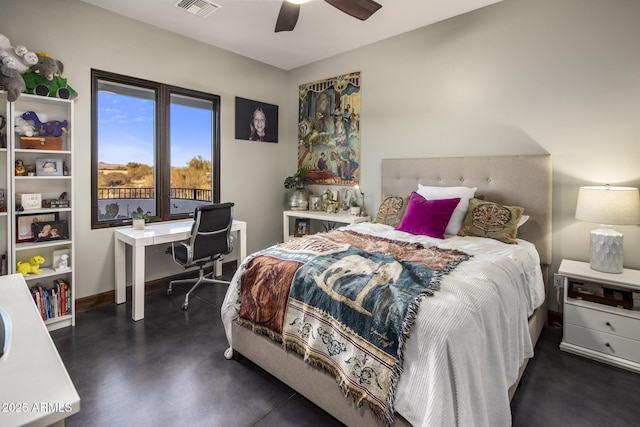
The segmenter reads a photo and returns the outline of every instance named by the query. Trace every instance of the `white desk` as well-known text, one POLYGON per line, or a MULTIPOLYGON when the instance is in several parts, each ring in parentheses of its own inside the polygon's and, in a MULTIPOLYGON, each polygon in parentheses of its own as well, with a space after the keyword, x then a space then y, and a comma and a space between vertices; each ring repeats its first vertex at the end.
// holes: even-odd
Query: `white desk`
MULTIPOLYGON (((159 223, 145 226, 145 230, 135 230, 131 227, 119 229, 114 232, 115 290, 117 304, 126 303, 126 244, 132 247, 132 319, 136 321, 144 318, 145 263, 145 247, 153 245, 165 244, 187 239, 193 223, 193 219, 188 220, 159 223)), ((238 233, 238 238, 234 240, 234 246, 238 248, 239 257, 238 264, 246 257, 246 222, 234 220, 231 231, 238 233)))
POLYGON ((352 215, 348 213, 330 213, 319 211, 307 211, 285 210, 283 213, 283 238, 285 243, 293 238, 293 236, 289 234, 290 220, 292 218, 304 218, 328 222, 329 223, 353 224, 370 221, 372 219, 368 216, 362 216, 352 215))
POLYGON ((20 273, 0 277, 0 304, 10 317, 12 325, 12 336, 8 351, 0 360, 0 425, 4 427, 21 426, 37 426, 64 425, 64 419, 80 411, 80 398, 35 305, 24 279, 20 273))

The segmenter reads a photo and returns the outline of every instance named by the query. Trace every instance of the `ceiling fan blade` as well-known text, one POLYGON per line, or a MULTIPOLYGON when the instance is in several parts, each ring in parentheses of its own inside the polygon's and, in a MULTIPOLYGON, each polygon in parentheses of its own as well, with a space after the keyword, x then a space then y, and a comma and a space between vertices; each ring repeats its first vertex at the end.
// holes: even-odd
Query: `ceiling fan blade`
POLYGON ((383 6, 372 0, 325 0, 325 1, 343 12, 363 21, 367 19, 383 6))
POLYGON ((276 23, 275 32, 286 31, 291 31, 295 28, 299 15, 300 9, 300 5, 287 2, 288 1, 283 0, 276 23))

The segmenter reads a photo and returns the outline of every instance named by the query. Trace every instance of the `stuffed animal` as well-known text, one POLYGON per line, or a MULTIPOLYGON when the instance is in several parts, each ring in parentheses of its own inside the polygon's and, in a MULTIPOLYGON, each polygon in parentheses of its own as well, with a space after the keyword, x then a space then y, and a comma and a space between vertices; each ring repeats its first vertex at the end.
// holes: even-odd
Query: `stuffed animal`
POLYGON ((9 102, 13 102, 19 97, 21 93, 26 92, 26 85, 20 72, 14 68, 16 60, 4 54, 0 54, 0 86, 3 86, 7 92, 7 99, 9 102))
POLYGON ((66 78, 61 77, 64 67, 62 62, 53 58, 51 55, 44 53, 37 53, 38 63, 33 65, 30 71, 23 74, 23 76, 28 93, 43 96, 56 97, 64 99, 73 99, 77 98, 78 94, 72 87, 68 85, 66 78))
POLYGON ((40 265, 44 263, 45 259, 41 256, 37 255, 32 257, 28 263, 17 261, 17 272, 22 274, 24 276, 31 274, 41 274, 40 265))
POLYGON ((37 64, 38 60, 36 53, 29 51, 25 46, 19 45, 13 48, 8 38, 4 35, 0 33, 0 56, 8 57, 14 60, 10 66, 21 74, 28 72, 32 65, 37 64))
POLYGON ((20 116, 15 117, 15 124, 14 129, 17 134, 21 136, 25 136, 30 137, 34 136, 36 133, 36 129, 35 125, 20 116))
POLYGON ((34 111, 28 111, 22 114, 22 118, 26 120, 33 121, 35 127, 38 131, 39 136, 53 136, 58 137, 62 135, 62 133, 67 131, 68 125, 68 120, 60 121, 54 120, 46 122, 41 122, 37 115, 34 111))

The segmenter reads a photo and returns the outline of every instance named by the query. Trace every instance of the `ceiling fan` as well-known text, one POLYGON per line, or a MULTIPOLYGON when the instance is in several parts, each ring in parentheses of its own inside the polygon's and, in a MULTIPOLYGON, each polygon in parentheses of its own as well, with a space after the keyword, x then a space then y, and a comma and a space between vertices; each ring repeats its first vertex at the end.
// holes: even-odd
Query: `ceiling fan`
MULTIPOLYGON (((325 0, 325 1, 343 12, 363 21, 367 19, 383 6, 372 0, 325 0)), ((300 5, 310 0, 283 0, 281 8, 276 23, 275 32, 286 31, 293 31, 297 22, 300 10, 300 5)))

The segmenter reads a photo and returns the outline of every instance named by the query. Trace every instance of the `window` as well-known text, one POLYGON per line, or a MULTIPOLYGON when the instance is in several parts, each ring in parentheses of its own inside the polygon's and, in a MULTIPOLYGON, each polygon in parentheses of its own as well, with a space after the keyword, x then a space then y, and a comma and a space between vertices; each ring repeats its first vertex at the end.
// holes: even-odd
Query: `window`
POLYGON ((121 224, 131 219, 134 212, 147 213, 153 221, 185 218, 193 214, 196 205, 219 202, 219 153, 219 96, 92 69, 92 228, 121 224))

